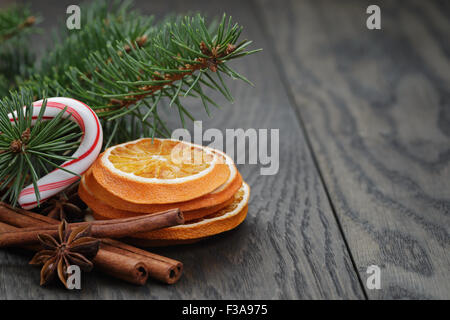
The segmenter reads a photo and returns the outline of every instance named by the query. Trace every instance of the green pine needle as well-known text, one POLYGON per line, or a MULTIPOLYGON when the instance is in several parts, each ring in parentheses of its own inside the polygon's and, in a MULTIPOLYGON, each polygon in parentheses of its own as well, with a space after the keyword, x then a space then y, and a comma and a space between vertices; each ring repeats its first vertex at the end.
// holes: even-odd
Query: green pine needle
POLYGON ((31 52, 26 41, 27 37, 38 30, 35 26, 42 19, 38 16, 33 16, 28 6, 16 4, 0 11, 0 97, 7 95, 10 89, 17 87, 19 79, 28 78, 31 74, 36 60, 34 52, 31 52))
POLYGON ((55 118, 45 122, 40 119, 45 111, 46 103, 45 99, 36 126, 31 126, 33 110, 31 91, 22 90, 18 92, 14 92, 8 97, 0 101, 0 182, 0 192, 2 201, 6 200, 12 204, 16 204, 21 190, 30 183, 34 185, 36 196, 39 202, 40 197, 37 187, 37 180, 52 169, 60 166, 50 160, 55 158, 59 163, 72 159, 64 155, 66 151, 79 145, 80 133, 75 132, 77 125, 61 117, 66 110, 62 110, 55 118), (15 114, 17 119, 9 120, 9 114, 15 114))

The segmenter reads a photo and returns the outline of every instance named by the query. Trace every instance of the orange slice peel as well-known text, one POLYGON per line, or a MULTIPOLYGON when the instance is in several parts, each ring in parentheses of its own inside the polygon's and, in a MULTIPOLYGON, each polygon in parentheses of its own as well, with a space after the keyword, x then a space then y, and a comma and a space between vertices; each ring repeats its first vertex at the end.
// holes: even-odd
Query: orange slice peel
MULTIPOLYGON (((175 208, 179 208, 175 205, 165 205, 166 207, 162 209, 146 213, 129 211, 116 208, 97 198, 92 192, 86 184, 86 176, 83 176, 80 182, 78 193, 80 197, 90 208, 104 219, 115 219, 126 218, 146 214, 163 211, 175 208)), ((233 197, 219 204, 212 206, 189 211, 183 211, 185 221, 190 221, 196 219, 202 218, 215 212, 227 206, 233 202, 233 197)))
MULTIPOLYGON (((233 229, 243 222, 246 217, 248 209, 248 203, 250 195, 250 187, 244 182, 242 186, 234 196, 234 200, 231 204, 217 212, 197 220, 193 220, 182 225, 157 230, 145 233, 141 233, 134 236, 140 243, 144 244, 146 242, 139 239, 150 240, 149 243, 153 243, 161 245, 166 243, 171 244, 181 243, 185 242, 188 243, 218 234, 233 229)), ((100 220, 106 219, 105 217, 93 211, 94 218, 100 220)))

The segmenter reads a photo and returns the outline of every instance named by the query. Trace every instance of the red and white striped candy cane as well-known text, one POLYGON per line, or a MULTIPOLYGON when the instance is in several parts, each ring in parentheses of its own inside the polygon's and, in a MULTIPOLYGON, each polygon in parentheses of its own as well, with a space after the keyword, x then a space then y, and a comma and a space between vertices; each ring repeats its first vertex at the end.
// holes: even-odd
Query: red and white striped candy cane
MULTIPOLYGON (((83 134, 81 142, 79 147, 72 156, 74 159, 65 162, 60 166, 65 169, 78 174, 82 174, 88 169, 98 156, 102 147, 103 137, 102 127, 96 114, 89 106, 75 99, 62 97, 47 98, 46 108, 42 118, 46 120, 54 118, 65 108, 67 108, 62 118, 68 118, 78 124, 83 134)), ((58 168, 38 180, 37 184, 42 202, 63 190, 80 178, 58 168)), ((32 183, 21 191, 18 201, 21 206, 25 209, 30 209, 37 206, 37 200, 32 183)), ((32 125, 34 125, 41 109, 44 100, 40 100, 33 103, 32 125)), ((13 115, 10 115, 10 120, 13 121, 13 115)))

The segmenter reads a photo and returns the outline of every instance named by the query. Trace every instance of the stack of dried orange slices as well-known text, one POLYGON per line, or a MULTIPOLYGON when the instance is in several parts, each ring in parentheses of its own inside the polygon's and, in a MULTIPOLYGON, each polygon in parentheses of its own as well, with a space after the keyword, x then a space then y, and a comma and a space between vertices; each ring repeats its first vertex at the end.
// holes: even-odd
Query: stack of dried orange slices
POLYGON ((194 242, 213 235, 233 229, 241 223, 246 217, 250 192, 249 186, 243 181, 232 159, 221 151, 177 140, 144 138, 111 147, 104 151, 87 172, 83 175, 79 188, 79 196, 91 208, 94 218, 99 220, 129 217, 178 208, 184 213, 185 224, 133 236, 133 241, 145 246, 178 244, 194 242))

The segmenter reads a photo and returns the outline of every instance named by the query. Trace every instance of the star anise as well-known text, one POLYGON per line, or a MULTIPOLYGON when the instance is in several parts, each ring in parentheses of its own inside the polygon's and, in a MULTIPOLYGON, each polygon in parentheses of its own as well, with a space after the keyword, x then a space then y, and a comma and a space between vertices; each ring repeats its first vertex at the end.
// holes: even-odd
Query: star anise
POLYGON ((83 201, 79 198, 77 190, 78 190, 78 184, 74 184, 67 189, 48 200, 44 207, 40 212, 52 218, 60 220, 67 220, 71 222, 77 221, 81 221, 84 216, 84 210, 87 208, 83 201))
POLYGON ((41 277, 40 284, 45 285, 54 279, 56 273, 63 284, 67 287, 67 281, 68 277, 67 268, 71 265, 78 265, 82 271, 88 272, 92 270, 93 264, 91 261, 96 255, 99 249, 100 240, 90 237, 91 233, 91 225, 77 227, 72 231, 70 226, 64 219, 59 226, 58 239, 46 234, 39 234, 38 238, 42 245, 43 250, 37 253, 29 263, 33 265, 43 265, 41 272, 41 277))

